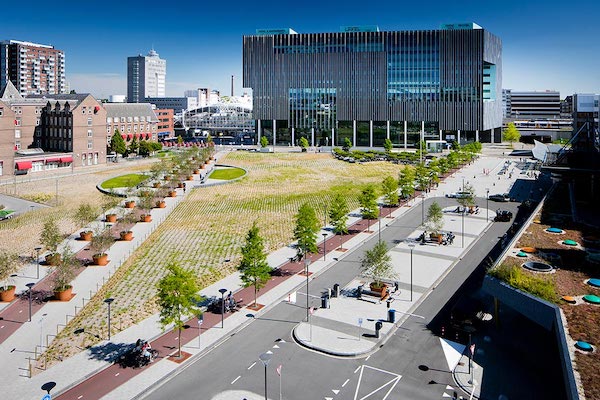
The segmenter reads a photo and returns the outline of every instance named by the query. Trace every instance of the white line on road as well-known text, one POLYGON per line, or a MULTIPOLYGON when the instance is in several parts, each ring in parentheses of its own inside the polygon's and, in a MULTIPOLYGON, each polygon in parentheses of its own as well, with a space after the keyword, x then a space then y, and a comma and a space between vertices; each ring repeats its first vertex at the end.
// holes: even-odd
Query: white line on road
POLYGON ((354 373, 358 372, 360 370, 361 366, 358 366, 354 371, 354 373))
POLYGON ((80 395, 80 397, 79 395, 77 399, 79 399, 83 398, 83 395, 80 395))
POLYGON ((364 360, 367 361, 368 361, 371 355, 370 355, 364 360))
POLYGON ((250 365, 247 369, 248 370, 250 370, 255 364, 256 366, 256 362, 254 362, 254 363, 250 365))
POLYGON ((238 380, 242 377, 240 376, 238 376, 238 377, 234 379, 231 383, 232 385, 238 380))
POLYGON ((347 380, 342 384, 342 387, 346 387, 345 386, 349 381, 349 379, 345 379, 347 380))
POLYGON ((117 377, 115 376, 119 376, 120 373, 116 373, 114 376, 117 377))

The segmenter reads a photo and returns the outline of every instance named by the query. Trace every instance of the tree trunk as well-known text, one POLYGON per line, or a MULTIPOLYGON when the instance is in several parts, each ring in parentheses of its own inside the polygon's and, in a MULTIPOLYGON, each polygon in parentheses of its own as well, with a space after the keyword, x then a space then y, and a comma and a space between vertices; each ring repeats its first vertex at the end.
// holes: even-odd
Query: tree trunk
POLYGON ((178 329, 178 358, 181 358, 181 329, 178 329))
POLYGON ((257 299, 257 291, 258 293, 257 287, 255 282, 254 289, 254 303, 256 308, 258 306, 257 299))

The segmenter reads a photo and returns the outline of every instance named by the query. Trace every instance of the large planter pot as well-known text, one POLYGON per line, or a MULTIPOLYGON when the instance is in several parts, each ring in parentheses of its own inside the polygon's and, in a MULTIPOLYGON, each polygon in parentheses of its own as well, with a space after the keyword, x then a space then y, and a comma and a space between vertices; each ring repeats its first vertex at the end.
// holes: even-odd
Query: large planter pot
POLYGON ((154 184, 153 182, 153 186, 154 188, 158 188, 160 187, 160 183, 159 182, 155 182, 154 184))
POLYGON ((174 190, 172 190, 168 192, 169 197, 175 197, 177 196, 177 192, 174 190))
POLYGON ((54 293, 54 298, 59 301, 70 301, 72 297, 72 286, 69 286, 63 290, 55 290, 54 293))
POLYGON ((135 207, 135 201, 126 201, 125 204, 125 208, 127 208, 131 209, 135 207))
POLYGON ((151 222, 152 220, 152 218, 150 214, 142 214, 140 218, 140 222, 151 222))
POLYGON ((121 231, 120 234, 120 239, 124 241, 131 241, 133 238, 133 232, 131 231, 121 231))
POLYGON ((159 208, 165 208, 166 206, 166 204, 164 200, 160 200, 162 201, 157 201, 156 203, 156 207, 159 208))
POLYGON ((193 172, 193 174, 197 174, 196 175, 200 173, 199 169, 195 169, 193 172))
POLYGON ((49 254, 45 256, 45 261, 47 265, 51 266, 55 266, 59 264, 61 260, 61 255, 58 253, 52 253, 54 254, 49 254))
POLYGON ((15 292, 16 288, 14 285, 10 285, 0 289, 0 302, 11 302, 15 297, 15 292))
POLYGON ((187 180, 190 181, 194 180, 193 179, 193 175, 189 175, 191 176, 187 176, 187 180))
POLYGON ((94 254, 93 257, 92 255, 94 264, 100 266, 106 266, 108 263, 108 255, 105 253, 101 253, 99 254, 94 254))
POLYGON ((178 188, 183 188, 184 187, 184 183, 183 182, 179 182, 178 184, 178 188))
POLYGON ((115 214, 107 214, 105 217, 105 221, 108 223, 116 223, 117 221, 117 215, 115 214))
POLYGON ((91 241, 93 234, 93 232, 91 231, 84 231, 80 232, 80 239, 84 241, 91 241))
POLYGON ((376 284, 377 283, 374 282, 370 283, 370 290, 373 292, 381 293, 382 294, 382 298, 387 292, 387 285, 382 283, 381 286, 376 285, 376 284))

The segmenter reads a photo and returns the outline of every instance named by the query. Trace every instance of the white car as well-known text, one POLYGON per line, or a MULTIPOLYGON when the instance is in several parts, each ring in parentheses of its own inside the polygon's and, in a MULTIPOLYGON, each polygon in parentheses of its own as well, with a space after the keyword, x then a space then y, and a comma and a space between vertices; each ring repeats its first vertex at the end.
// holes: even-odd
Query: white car
POLYGON ((472 193, 468 192, 462 192, 458 191, 460 192, 447 193, 445 196, 448 198, 465 198, 472 197, 472 193))

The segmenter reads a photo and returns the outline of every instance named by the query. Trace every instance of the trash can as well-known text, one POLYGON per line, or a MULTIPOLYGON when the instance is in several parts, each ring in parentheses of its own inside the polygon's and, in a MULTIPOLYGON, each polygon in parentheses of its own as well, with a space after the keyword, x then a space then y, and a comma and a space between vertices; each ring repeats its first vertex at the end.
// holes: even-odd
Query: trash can
POLYGON ((375 337, 378 338, 380 337, 380 331, 383 325, 381 321, 377 321, 375 325, 375 337))
POLYGON ((395 323, 395 309, 389 309, 388 312, 388 322, 393 323, 395 323))
POLYGON ((321 299, 321 308, 329 308, 329 297, 327 296, 322 296, 321 299))
POLYGON ((333 285, 333 297, 339 297, 340 291, 340 285, 336 283, 336 284, 333 285))
POLYGON ((362 298, 362 292, 363 288, 362 285, 360 286, 358 286, 357 291, 357 298, 360 299, 362 298))

